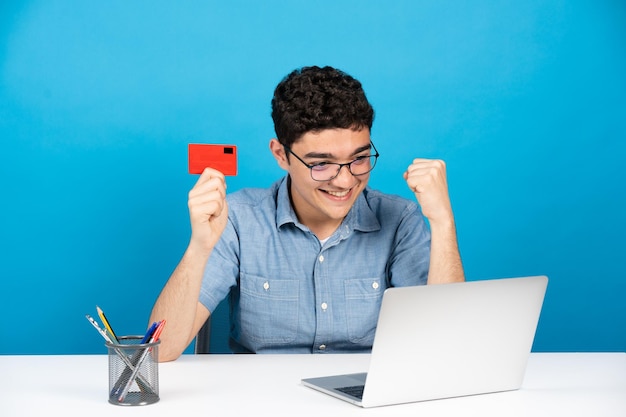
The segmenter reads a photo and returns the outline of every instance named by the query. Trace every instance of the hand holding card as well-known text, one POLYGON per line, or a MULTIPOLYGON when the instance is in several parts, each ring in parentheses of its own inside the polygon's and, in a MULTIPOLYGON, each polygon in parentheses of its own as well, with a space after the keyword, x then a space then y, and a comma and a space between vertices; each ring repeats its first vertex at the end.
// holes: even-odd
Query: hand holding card
POLYGON ((198 144, 188 144, 188 169, 190 174, 201 174, 207 166, 217 170, 228 176, 233 176, 237 175, 237 149, 235 145, 198 144))

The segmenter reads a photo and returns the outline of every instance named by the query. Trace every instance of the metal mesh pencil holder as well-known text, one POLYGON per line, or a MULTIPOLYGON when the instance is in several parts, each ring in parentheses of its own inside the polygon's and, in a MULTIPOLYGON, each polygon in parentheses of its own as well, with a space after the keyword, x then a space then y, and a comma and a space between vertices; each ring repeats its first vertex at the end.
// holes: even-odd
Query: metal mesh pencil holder
POLYGON ((109 370, 109 402, 116 405, 135 406, 152 404, 159 401, 158 352, 160 341, 141 344, 143 336, 125 336, 118 338, 119 344, 107 342, 109 370))

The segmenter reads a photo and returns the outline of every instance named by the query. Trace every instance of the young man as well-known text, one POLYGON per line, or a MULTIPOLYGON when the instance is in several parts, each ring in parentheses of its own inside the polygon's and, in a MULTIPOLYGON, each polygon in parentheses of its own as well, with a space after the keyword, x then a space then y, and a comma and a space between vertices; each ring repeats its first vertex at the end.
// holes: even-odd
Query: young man
POLYGON ((231 316, 230 346, 234 352, 279 353, 321 353, 370 351, 383 291, 388 287, 463 281, 464 275, 457 244, 454 219, 447 190, 445 165, 442 161, 415 159, 404 174, 404 179, 415 194, 418 203, 369 189, 367 183, 379 155, 370 137, 374 113, 358 80, 334 68, 307 67, 291 72, 276 88, 272 102, 272 113, 277 137, 268 144, 277 162, 288 174, 268 189, 244 189, 227 196, 224 175, 208 167, 188 195, 192 232, 188 248, 155 304, 150 321, 166 319, 168 324, 161 337, 160 360, 175 360, 191 342, 204 322, 222 299, 229 297, 231 316))

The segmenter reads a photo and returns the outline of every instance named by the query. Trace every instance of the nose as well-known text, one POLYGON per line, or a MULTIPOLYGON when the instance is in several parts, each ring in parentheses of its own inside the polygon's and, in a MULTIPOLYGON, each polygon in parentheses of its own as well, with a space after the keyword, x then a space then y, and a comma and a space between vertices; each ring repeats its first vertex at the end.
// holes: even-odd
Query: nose
POLYGON ((348 165, 343 165, 345 166, 341 166, 337 175, 331 182, 335 185, 339 187, 346 188, 351 188, 354 182, 355 178, 352 174, 350 170, 348 165))

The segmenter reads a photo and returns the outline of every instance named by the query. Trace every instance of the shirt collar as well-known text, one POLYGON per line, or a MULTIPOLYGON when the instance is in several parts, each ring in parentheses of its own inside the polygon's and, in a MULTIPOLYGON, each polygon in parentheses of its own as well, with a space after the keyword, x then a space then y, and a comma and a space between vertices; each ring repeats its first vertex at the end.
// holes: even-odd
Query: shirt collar
MULTIPOLYGON (((356 230, 364 232, 370 232, 380 230, 381 226, 375 214, 371 209, 367 200, 367 195, 370 187, 366 187, 364 191, 360 194, 351 210, 349 212, 342 224, 352 230, 356 230)), ((290 179, 288 175, 282 179, 278 185, 276 208, 276 222, 278 229, 286 224, 291 223, 301 228, 306 228, 300 223, 292 206, 289 194, 289 189, 290 179)))

